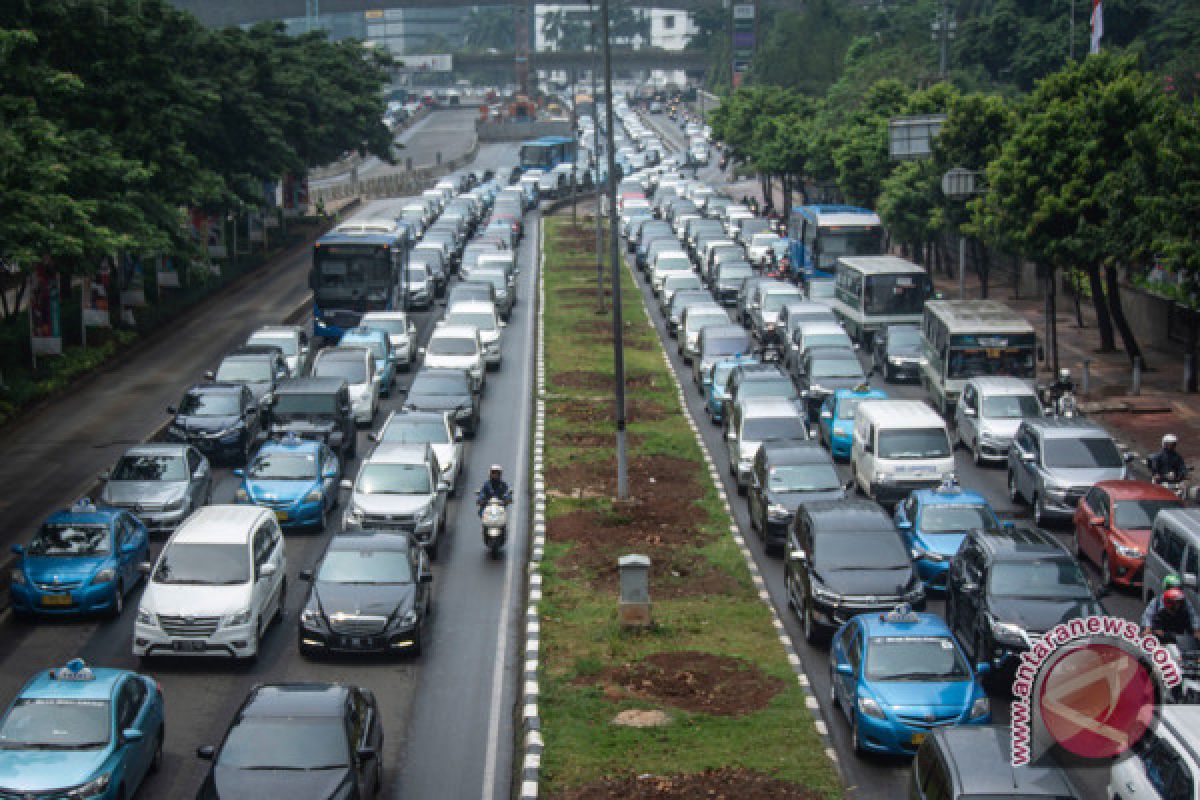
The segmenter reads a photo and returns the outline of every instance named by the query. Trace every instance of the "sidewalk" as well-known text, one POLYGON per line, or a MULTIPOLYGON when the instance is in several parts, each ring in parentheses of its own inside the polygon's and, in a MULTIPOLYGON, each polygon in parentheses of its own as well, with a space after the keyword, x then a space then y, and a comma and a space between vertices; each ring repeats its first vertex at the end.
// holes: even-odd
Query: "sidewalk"
MULTIPOLYGON (((1200 452, 1200 395, 1183 393, 1181 389, 1183 369, 1181 353, 1148 348, 1141 342, 1147 367, 1143 370, 1140 396, 1131 395, 1132 371, 1124 350, 1100 354, 1100 339, 1093 308, 1087 298, 1082 301, 1083 328, 1078 327, 1072 298, 1061 294, 1058 299, 1057 330, 1060 366, 1070 369, 1077 386, 1081 410, 1088 416, 1101 422, 1118 440, 1138 455, 1137 464, 1143 464, 1145 456, 1158 450, 1163 433, 1172 432, 1181 438, 1180 450, 1188 459, 1200 452), (1085 360, 1089 362, 1089 391, 1081 391, 1085 360)), ((990 288, 990 297, 1004 303, 1029 320, 1037 332, 1040 343, 1046 343, 1044 295, 1024 296, 1014 300, 1010 285, 1005 285, 1003 274, 998 281, 994 275, 990 288)), ((958 279, 935 275, 935 288, 947 298, 958 298, 958 279)), ((968 271, 965 288, 967 299, 980 297, 978 276, 968 271)), ((1038 381, 1047 382, 1054 378, 1048 353, 1047 361, 1039 364, 1038 381)))

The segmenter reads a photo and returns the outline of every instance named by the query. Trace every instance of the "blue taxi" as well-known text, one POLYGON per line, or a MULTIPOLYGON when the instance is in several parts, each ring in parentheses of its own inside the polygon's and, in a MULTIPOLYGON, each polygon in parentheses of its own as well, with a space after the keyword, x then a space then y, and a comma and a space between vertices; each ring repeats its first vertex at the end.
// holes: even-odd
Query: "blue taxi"
POLYGON ((995 528, 1001 525, 988 501, 978 492, 964 489, 951 479, 936 488, 915 490, 903 501, 897 504, 894 513, 894 522, 909 546, 919 576, 930 590, 945 590, 948 567, 968 531, 978 528, 995 528))
POLYGON ((260 505, 272 509, 281 526, 287 528, 310 526, 324 528, 330 511, 336 507, 341 466, 337 457, 323 441, 305 440, 290 434, 281 439, 265 442, 245 469, 235 469, 234 474, 241 478, 241 484, 235 491, 235 503, 260 505))
POLYGON ((12 550, 16 557, 11 576, 11 602, 14 613, 20 617, 39 615, 65 616, 95 613, 119 616, 123 608, 125 595, 141 581, 138 564, 149 560, 149 536, 145 525, 129 512, 121 509, 97 506, 85 498, 66 509, 50 514, 27 545, 13 544, 12 550))
POLYGON ((358 326, 345 332, 340 341, 340 346, 362 346, 371 351, 375 359, 379 381, 380 395, 390 397, 397 370, 396 357, 391 345, 391 340, 387 332, 381 328, 358 326))
POLYGON ((711 368, 710 378, 705 387, 706 412, 713 424, 721 424, 728 395, 727 390, 727 380, 735 367, 745 364, 757 364, 762 362, 756 357, 739 355, 734 357, 717 361, 711 368))
POLYGON ((818 420, 818 436, 821 443, 828 447, 834 459, 850 460, 855 414, 858 404, 864 400, 888 399, 886 392, 862 385, 851 389, 839 389, 826 396, 820 409, 818 420))
POLYGON ((854 616, 837 631, 830 646, 832 704, 842 710, 849 722, 855 751, 911 755, 934 728, 959 724, 988 724, 991 720, 990 703, 979 678, 984 667, 972 668, 946 623, 934 613, 916 613, 904 605, 892 612, 854 616))
POLYGON ((0 721, 0 798, 50 798, 66 800, 115 800, 134 796, 146 775, 161 766, 164 729, 164 704, 161 689, 152 678, 125 670, 89 667, 77 658, 65 666, 41 671, 27 682, 0 721))

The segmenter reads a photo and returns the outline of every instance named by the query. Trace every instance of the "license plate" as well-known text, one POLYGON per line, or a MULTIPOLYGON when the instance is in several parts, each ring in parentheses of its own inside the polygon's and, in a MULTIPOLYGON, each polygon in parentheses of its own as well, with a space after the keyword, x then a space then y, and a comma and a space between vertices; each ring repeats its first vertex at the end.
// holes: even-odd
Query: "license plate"
POLYGON ((177 652, 202 652, 206 650, 205 642, 200 640, 177 640, 173 642, 173 649, 177 652))
POLYGON ((49 594, 42 596, 41 601, 42 605, 47 606, 68 606, 72 604, 71 594, 49 594))
POLYGON ((926 737, 926 733, 916 733, 911 735, 911 744, 915 746, 919 746, 923 742, 926 737))
POLYGON ((368 648, 373 646, 373 641, 371 637, 342 637, 341 643, 343 648, 354 649, 359 649, 368 648))
POLYGON ((288 512, 283 510, 277 510, 274 512, 277 520, 284 521, 288 519, 288 512))

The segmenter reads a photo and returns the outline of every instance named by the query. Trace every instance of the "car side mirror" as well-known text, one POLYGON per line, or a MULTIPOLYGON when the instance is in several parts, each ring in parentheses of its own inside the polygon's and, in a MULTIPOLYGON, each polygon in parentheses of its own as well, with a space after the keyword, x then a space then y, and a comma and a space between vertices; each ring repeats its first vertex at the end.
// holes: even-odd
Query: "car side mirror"
POLYGON ((854 674, 852 665, 847 662, 838 662, 835 666, 836 672, 841 675, 850 676, 854 674))
POLYGON ((977 675, 983 675, 989 673, 991 670, 991 664, 987 662, 982 662, 975 665, 975 671, 977 675))
POLYGON ((276 565, 270 563, 266 563, 261 566, 259 570, 259 577, 272 577, 277 571, 276 565))
POLYGON ((725 436, 726 440, 732 442, 737 440, 737 436, 735 431, 731 430, 726 432, 725 436))
POLYGON ((1034 453, 1026 452, 1022 451, 1019 454, 1021 461, 1028 463, 1033 463, 1036 461, 1036 457, 1034 453))
POLYGON ((432 583, 433 577, 433 573, 427 570, 422 570, 418 575, 418 579, 419 583, 432 583))
POLYGON ((464 438, 462 431, 456 431, 454 435, 454 442, 462 442, 464 438))
POLYGON ((822 410, 820 413, 820 418, 824 420, 832 420, 833 416, 832 412, 829 410, 822 410))
POLYGON ((123 743, 135 743, 143 740, 144 736, 143 732, 135 728, 128 728, 123 730, 121 735, 123 743))
POLYGON ((789 560, 798 563, 804 563, 807 559, 806 553, 801 549, 794 549, 789 552, 789 560))
POLYGON ((105 471, 100 472, 98 476, 99 480, 106 481, 110 480, 111 476, 111 471, 107 470, 103 470, 105 471))
POLYGON ((166 413, 173 415, 177 415, 177 408, 173 406, 166 406, 166 413))
POLYGON ((1135 456, 1134 453, 1126 451, 1122 455, 1123 460, 1127 463, 1133 462, 1135 456))
POLYGON ((339 484, 339 488, 343 490, 349 491, 353 491, 353 485, 352 481, 348 480, 342 480, 339 484))
POLYGON ((1196 590, 1198 585, 1198 578, 1196 574, 1186 573, 1182 577, 1182 585, 1187 589, 1196 590))
POLYGON ((895 520, 895 525, 898 530, 906 531, 911 530, 913 526, 911 521, 905 518, 895 520))
POLYGON ((149 574, 152 570, 152 563, 148 562, 141 562, 137 565, 137 569, 139 573, 145 574, 149 574))
POLYGON ((376 432, 368 432, 367 435, 368 440, 374 443, 378 443, 380 440, 379 434, 376 432))
POLYGON ((419 347, 417 351, 419 357, 424 357, 426 353, 426 348, 423 347, 419 347))
POLYGON ((303 581, 313 581, 313 570, 301 570, 298 575, 298 578, 303 581))
POLYGON ((338 474, 338 470, 336 466, 332 466, 327 468, 323 474, 323 478, 336 478, 338 474))
POLYGON ((215 372, 211 370, 205 371, 204 376, 207 380, 215 380, 215 372))
POLYGON ((366 761, 376 757, 376 750, 371 747, 360 747, 356 749, 356 757, 361 761, 366 761))
POLYGON ((233 468, 233 474, 238 477, 245 477, 245 469, 241 468, 233 468))
POLYGON ((449 492, 451 488, 451 484, 447 481, 443 480, 438 482, 437 486, 437 490, 444 492, 449 492))
POLYGON ((11 552, 16 555, 20 556, 24 554, 25 550, 24 546, 20 544, 12 544, 10 548, 11 552))
POLYGON ((208 760, 212 760, 215 755, 215 748, 210 745, 206 745, 197 748, 196 752, 196 756, 201 759, 208 760))
POLYGON ((500 320, 499 323, 499 327, 502 329, 507 328, 508 324, 505 320, 500 320))
POLYGON ((962 412, 964 416, 973 418, 977 416, 977 412, 971 406, 962 405, 962 412))
POLYGON ((874 451, 872 443, 868 441, 863 443, 862 448, 863 453, 872 454, 874 453, 874 451))
POLYGON ((965 581, 960 584, 960 590, 965 593, 972 594, 978 592, 979 588, 979 584, 969 581, 965 581))

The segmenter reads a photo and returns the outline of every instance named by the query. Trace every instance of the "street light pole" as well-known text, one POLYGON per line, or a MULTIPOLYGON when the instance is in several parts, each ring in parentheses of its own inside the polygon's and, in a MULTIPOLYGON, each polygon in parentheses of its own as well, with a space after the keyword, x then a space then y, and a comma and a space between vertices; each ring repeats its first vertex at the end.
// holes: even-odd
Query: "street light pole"
POLYGON ((616 199, 616 179, 612 74, 609 15, 609 0, 601 0, 602 39, 604 67, 606 135, 608 181, 607 185, 612 294, 612 311, 614 363, 617 472, 617 500, 628 499, 628 474, 626 448, 625 372, 624 365, 620 262, 619 256, 616 199))
POLYGON ((601 204, 602 183, 599 178, 601 143, 600 142, 600 126, 598 117, 599 97, 597 90, 598 54, 598 27, 592 0, 589 0, 589 9, 592 13, 591 27, 592 39, 591 93, 593 105, 592 117, 593 121, 593 160, 595 167, 595 240, 598 312, 602 313, 604 309, 603 282, 603 248, 601 204))

